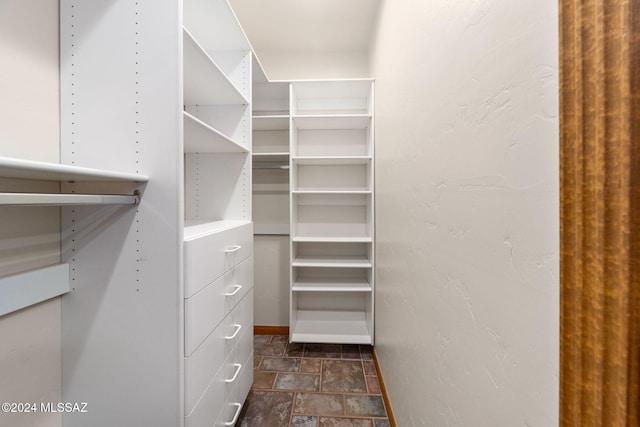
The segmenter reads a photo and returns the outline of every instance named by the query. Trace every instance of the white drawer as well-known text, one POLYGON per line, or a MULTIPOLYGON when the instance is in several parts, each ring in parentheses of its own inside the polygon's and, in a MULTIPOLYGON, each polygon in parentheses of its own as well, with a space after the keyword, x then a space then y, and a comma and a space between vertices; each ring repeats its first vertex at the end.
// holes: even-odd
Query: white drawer
POLYGON ((245 333, 253 336, 253 290, 250 291, 228 316, 229 320, 227 324, 227 337, 230 337, 226 341, 226 354, 228 355, 234 349, 245 333))
POLYGON ((225 315, 233 310, 234 308, 253 287, 254 279, 253 270, 253 257, 251 256, 243 261, 226 275, 225 296, 225 315))
POLYGON ((184 295, 187 299, 212 282, 237 265, 252 254, 253 248, 253 223, 248 223, 235 227, 211 232, 210 234, 199 234, 184 241, 184 258, 185 284, 184 295))
POLYGON ((251 352, 249 357, 245 361, 239 374, 235 385, 228 396, 223 409, 215 425, 220 427, 234 425, 245 402, 253 381, 253 352, 251 352))
MULTIPOLYGON (((212 378, 222 371, 221 367, 236 363, 244 363, 243 359, 252 351, 253 343, 253 295, 251 290, 233 312, 227 315, 224 319, 194 352, 191 356, 185 358, 185 368, 184 372, 185 382, 185 413, 190 413, 209 385, 212 378)), ((225 372, 226 378, 231 378, 230 372, 225 372)))
MULTIPOLYGON (((235 268, 204 288, 190 298, 185 299, 184 315, 185 319, 185 355, 189 356, 204 340, 222 320, 242 299, 253 288, 253 259, 250 257, 235 268)), ((233 334, 233 329, 228 334, 233 334)))
MULTIPOLYGON (((195 402, 193 409, 189 412, 190 408, 185 401, 185 412, 189 415, 185 416, 185 427, 196 427, 205 426, 210 427, 214 421, 222 419, 227 412, 227 403, 231 401, 235 390, 244 386, 247 381, 247 375, 253 375, 253 361, 251 349, 247 355, 247 347, 245 343, 253 341, 253 331, 246 330, 239 341, 244 343, 235 347, 217 372, 213 380, 208 383, 206 388, 200 397, 195 402)), ((187 383, 185 390, 191 385, 187 383)))
POLYGON ((225 406, 226 401, 224 376, 226 373, 224 369, 220 369, 212 381, 208 385, 205 391, 190 413, 185 406, 185 427, 210 427, 220 416, 225 406))

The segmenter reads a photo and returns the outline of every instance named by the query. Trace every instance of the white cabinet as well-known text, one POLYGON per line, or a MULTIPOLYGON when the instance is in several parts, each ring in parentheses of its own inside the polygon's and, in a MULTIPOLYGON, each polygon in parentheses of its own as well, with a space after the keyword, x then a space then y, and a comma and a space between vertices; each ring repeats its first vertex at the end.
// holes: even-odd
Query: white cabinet
POLYGON ((120 181, 64 180, 61 185, 64 193, 130 194, 138 188, 140 203, 132 208, 93 206, 62 207, 62 262, 69 264, 70 292, 63 297, 63 401, 88 403, 89 413, 63 413, 63 426, 194 426, 229 425, 249 392, 252 379, 253 301, 251 171, 251 48, 227 0, 60 0, 61 104, 61 164, 116 171, 120 181))
POLYGON ((230 425, 246 398, 252 381, 253 279, 251 205, 251 75, 252 52, 226 1, 184 0, 183 55, 185 206, 184 251, 184 413, 186 426, 230 425))
POLYGON ((335 80, 325 81, 293 82, 291 88, 290 182, 291 280, 290 340, 296 342, 319 342, 373 344, 374 322, 374 193, 373 82, 369 80, 335 80))

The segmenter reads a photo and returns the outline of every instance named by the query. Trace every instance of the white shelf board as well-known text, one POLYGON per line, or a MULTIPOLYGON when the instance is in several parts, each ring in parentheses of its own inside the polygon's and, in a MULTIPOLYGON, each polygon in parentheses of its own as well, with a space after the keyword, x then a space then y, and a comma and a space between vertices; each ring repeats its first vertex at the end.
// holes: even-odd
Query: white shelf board
POLYGON ((292 265, 295 267, 322 267, 345 268, 371 268, 372 265, 370 260, 363 256, 298 256, 293 261, 292 265))
POLYGON ((292 80, 297 97, 304 99, 313 99, 326 98, 330 99, 351 98, 367 98, 370 96, 372 84, 374 80, 370 78, 356 78, 352 79, 328 79, 306 80, 292 80))
POLYGON ((368 243, 372 242, 372 236, 293 236, 292 241, 294 242, 311 243, 315 242, 320 243, 368 243))
POLYGON ((202 43, 208 49, 217 51, 224 50, 253 50, 253 49, 228 0, 186 0, 183 2, 183 19, 185 24, 202 43))
POLYGON ((246 105, 250 103, 233 84, 221 69, 202 47, 191 35, 185 27, 183 31, 184 101, 184 105, 246 105))
POLYGON ((289 130, 289 115, 254 115, 252 118, 252 126, 254 131, 267 130, 271 131, 276 130, 289 130))
POLYGON ((184 235, 183 240, 188 241, 196 239, 223 231, 239 227, 251 223, 251 221, 237 220, 222 220, 216 221, 194 220, 185 220, 184 229, 184 235))
POLYGON ((280 193, 289 194, 289 184, 277 184, 261 183, 257 183, 252 185, 252 193, 280 193))
POLYGON ((292 161, 299 165, 324 165, 328 166, 335 165, 361 165, 369 163, 372 159, 371 156, 292 156, 292 161))
POLYGON ((183 112, 184 120, 184 151, 188 153, 195 153, 236 152, 240 153, 249 151, 246 148, 207 124, 185 111, 183 112))
POLYGON ((317 278, 303 277, 297 279, 293 282, 292 291, 301 292, 371 292, 372 290, 371 285, 363 278, 317 278))
POLYGON ((5 178, 30 179, 36 180, 59 181, 110 181, 133 182, 146 182, 150 179, 145 175, 104 170, 75 166, 50 163, 26 160, 4 157, 0 157, 0 177, 5 178))
POLYGON ((134 205, 138 204, 140 199, 138 195, 118 195, 96 194, 73 194, 51 193, 0 193, 0 205, 27 206, 70 206, 107 205, 134 205))
POLYGON ((359 189, 298 189, 292 191, 292 194, 297 195, 360 195, 369 195, 373 192, 369 190, 359 189))
POLYGON ((0 316, 1 316, 61 295, 70 291, 69 264, 60 264, 1 278, 0 279, 0 316))
POLYGON ((298 129, 319 130, 336 130, 359 129, 366 129, 371 123, 372 116, 369 114, 348 114, 344 115, 299 115, 293 116, 293 126, 298 129))
POLYGON ((254 162, 286 162, 288 165, 289 159, 289 152, 268 152, 263 153, 254 151, 252 154, 254 162))
POLYGON ((291 339, 294 342, 320 342, 362 344, 371 344, 373 340, 366 324, 364 312, 333 311, 297 310, 294 317, 297 319, 292 326, 291 339))
POLYGON ((254 235, 289 235, 289 224, 276 224, 258 223, 254 223, 254 235))

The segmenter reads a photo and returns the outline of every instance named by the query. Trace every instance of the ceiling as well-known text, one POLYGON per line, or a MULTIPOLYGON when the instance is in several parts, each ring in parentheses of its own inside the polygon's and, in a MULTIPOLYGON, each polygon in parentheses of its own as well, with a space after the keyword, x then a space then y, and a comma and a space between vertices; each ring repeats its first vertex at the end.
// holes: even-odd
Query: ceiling
POLYGON ((325 52, 339 53, 352 52, 367 52, 373 36, 380 0, 230 0, 231 5, 236 13, 250 41, 258 55, 262 52, 308 52, 312 53, 325 52))

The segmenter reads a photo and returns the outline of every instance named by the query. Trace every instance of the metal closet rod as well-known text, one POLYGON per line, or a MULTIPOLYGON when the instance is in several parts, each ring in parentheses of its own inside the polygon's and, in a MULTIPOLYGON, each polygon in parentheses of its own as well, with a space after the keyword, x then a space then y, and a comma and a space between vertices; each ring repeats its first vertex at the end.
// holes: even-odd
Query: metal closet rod
POLYGON ((92 194, 79 194, 73 193, 69 194, 57 193, 18 193, 0 192, 0 205, 42 206, 59 206, 82 205, 135 205, 139 203, 140 197, 137 192, 131 195, 92 194))
POLYGON ((252 169, 271 169, 282 170, 286 170, 290 169, 288 164, 283 165, 277 164, 273 165, 267 164, 254 164, 252 169))

